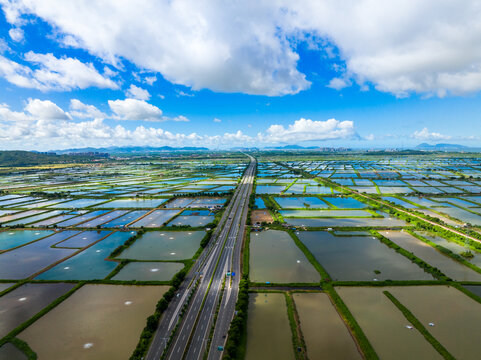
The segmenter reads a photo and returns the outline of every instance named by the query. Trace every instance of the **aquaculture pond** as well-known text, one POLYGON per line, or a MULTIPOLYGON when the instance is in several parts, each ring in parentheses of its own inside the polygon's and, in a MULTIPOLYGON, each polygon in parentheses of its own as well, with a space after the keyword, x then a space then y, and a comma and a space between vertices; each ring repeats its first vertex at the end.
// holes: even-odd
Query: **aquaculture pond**
POLYGON ((125 210, 115 210, 110 212, 109 212, 102 215, 93 219, 88 221, 81 224, 81 227, 95 227, 97 226, 113 220, 124 215, 129 211, 125 210))
POLYGON ((205 235, 205 231, 150 231, 145 233, 142 237, 138 239, 127 249, 122 252, 118 257, 124 259, 147 260, 179 260, 192 258, 200 246, 201 241, 205 235))
POLYGON ((420 322, 425 325, 430 323, 435 326, 427 326, 430 332, 455 358, 460 359, 475 360, 480 358, 481 348, 481 344, 479 340, 479 335, 481 332, 481 308, 480 304, 453 287, 443 286, 410 286, 412 287, 392 288, 388 289, 403 305, 407 307, 420 322))
POLYGON ((28 360, 28 357, 20 350, 17 347, 10 343, 6 343, 0 347, 0 360, 28 360))
POLYGON ((359 209, 367 207, 367 204, 365 204, 353 198, 347 197, 325 197, 324 200, 336 207, 344 209, 359 209))
POLYGON ((0 292, 1 292, 7 289, 13 285, 17 284, 15 283, 0 283, 0 292))
POLYGON ((89 207, 103 203, 107 201, 108 200, 102 199, 103 200, 89 199, 75 199, 77 200, 73 200, 49 206, 49 208, 53 208, 78 209, 89 207))
POLYGON ((255 197, 255 206, 259 209, 263 209, 267 208, 265 206, 264 200, 261 198, 257 197, 256 199, 255 197))
POLYGON ((44 227, 56 224, 57 223, 62 222, 75 217, 78 216, 75 214, 64 214, 52 217, 51 217, 47 219, 36 222, 31 225, 31 226, 40 227, 44 227))
POLYGON ((47 230, 33 230, 35 231, 27 230, 8 230, 0 232, 0 250, 5 250, 20 246, 33 241, 40 239, 49 235, 53 234, 53 231, 47 230))
POLYGON ((287 232, 275 230, 269 230, 250 234, 250 262, 250 280, 254 282, 289 283, 312 283, 320 281, 320 275, 306 258, 302 252, 296 245, 294 241, 287 232))
POLYGON ((463 285, 464 288, 468 289, 468 290, 481 298, 481 285, 463 285))
POLYGON ((285 186, 269 185, 259 185, 257 186, 256 187, 256 193, 261 194, 278 194, 282 192, 285 188, 285 186))
POLYGON ((207 208, 215 206, 222 206, 226 201, 227 200, 223 198, 205 197, 200 197, 198 198, 194 198, 192 202, 191 202, 185 207, 194 208, 207 208))
MULTIPOLYGON (((383 293, 384 290, 390 290, 394 288, 367 287, 337 287, 336 290, 360 326, 379 357, 380 359, 393 360, 418 359, 443 359, 424 337, 414 328, 410 329, 406 327, 409 323, 404 316, 392 302, 383 293)), ((400 287, 402 291, 406 287, 400 287)))
POLYGON ((156 208, 158 207, 167 201, 167 199, 118 199, 96 206, 96 208, 109 208, 113 209, 118 208, 156 208))
POLYGON ((168 220, 179 213, 179 210, 154 210, 154 211, 132 224, 131 227, 144 227, 148 228, 159 227, 165 226, 163 225, 168 222, 168 220))
MULTIPOLYGON (((481 226, 481 215, 472 213, 472 212, 453 206, 449 204, 444 204, 443 203, 444 207, 431 207, 431 209, 443 213, 467 223, 471 223, 471 224, 481 226)), ((470 210, 475 210, 474 208, 470 210)))
POLYGON ((198 216, 194 215, 186 216, 180 215, 174 219, 170 222, 169 222, 167 226, 185 226, 198 227, 202 227, 214 221, 215 216, 211 215, 212 216, 198 216))
POLYGON ((44 219, 62 214, 63 211, 59 210, 53 210, 55 211, 51 211, 43 212, 40 214, 32 216, 15 220, 9 222, 4 224, 5 226, 24 225, 32 223, 37 222, 44 219))
POLYGON ((329 205, 320 199, 316 197, 275 197, 274 200, 278 203, 281 208, 287 209, 316 208, 329 208, 329 205))
POLYGON ((52 248, 53 245, 60 241, 58 237, 54 235, 26 245, 16 249, 0 254, 0 279, 24 279, 36 273, 50 265, 72 254, 78 250, 72 249, 66 249, 52 248))
POLYGON ((67 292, 74 287, 74 284, 57 283, 53 284, 34 284, 28 283, 19 287, 0 297, 0 338, 4 337, 12 330, 30 318, 57 298, 67 292))
POLYGON ((481 281, 481 274, 476 272, 468 267, 443 254, 429 245, 406 232, 396 231, 381 231, 380 233, 401 247, 415 255, 429 264, 437 268, 447 276, 458 281, 481 281))
POLYGON ((114 249, 121 245, 131 236, 136 233, 124 232, 116 232, 90 247, 50 269, 36 277, 36 279, 45 280, 85 280, 104 279, 118 265, 117 262, 105 260, 114 249))
POLYGON ((184 263, 168 262, 130 262, 121 269, 120 272, 111 278, 113 280, 123 280, 130 281, 134 280, 141 281, 170 281, 174 275, 184 267, 184 263))
MULTIPOLYGON (((445 248, 450 250, 456 254, 461 254, 467 250, 465 246, 453 241, 450 241, 442 237, 434 235, 428 232, 420 231, 415 232, 415 233, 432 242, 445 248)), ((481 253, 473 249, 469 249, 469 250, 473 256, 472 258, 467 258, 466 260, 480 268, 481 268, 481 253)))
POLYGON ((56 243, 56 247, 71 248, 82 248, 87 246, 105 237, 112 232, 108 231, 84 231, 69 238, 57 244, 56 243))
POLYGON ((287 313, 285 297, 284 293, 251 293, 249 296, 249 304, 247 322, 247 338, 245 360, 264 360, 295 359, 291 337, 291 331, 287 313))
POLYGON ((326 270, 330 275, 333 280, 359 281, 392 280, 433 280, 432 276, 406 258, 380 242, 378 239, 371 236, 337 236, 325 231, 300 231, 297 236, 305 244, 318 261, 326 270))
POLYGON ((108 210, 96 210, 76 217, 59 223, 57 225, 61 227, 76 226, 84 226, 83 223, 94 218, 102 215, 108 212, 108 210))
POLYGON ((316 218, 343 217, 347 218, 368 217, 373 217, 373 214, 367 211, 361 210, 335 210, 329 209, 331 210, 280 210, 279 213, 284 217, 310 218, 316 218))
POLYGON ((108 222, 101 225, 101 227, 106 228, 113 228, 122 227, 127 225, 133 222, 143 216, 147 214, 149 212, 146 210, 135 210, 108 222))
POLYGON ((83 360, 128 359, 131 355, 137 344, 140 335, 145 325, 145 319, 153 313, 157 302, 168 289, 168 286, 136 286, 114 285, 84 285, 72 295, 25 330, 19 334, 19 338, 27 342, 40 359, 59 360, 70 359, 83 360))
POLYGON ((293 297, 299 317, 301 329, 307 349, 307 355, 312 359, 337 359, 341 360, 362 359, 354 341, 346 325, 330 300, 327 294, 323 293, 292 293, 293 297))
POLYGON ((286 218, 285 220, 288 224, 296 226, 317 227, 402 227, 406 225, 404 221, 393 218, 286 218))
POLYGON ((26 211, 20 212, 11 211, 9 212, 10 214, 2 216, 0 219, 1 224, 2 223, 8 223, 14 220, 26 218, 31 216, 36 215, 42 214, 46 212, 45 210, 30 210, 26 211))
POLYGON ((381 199, 389 201, 397 205, 399 205, 404 207, 407 209, 415 209, 418 207, 408 202, 398 198, 394 197, 384 197, 381 199))

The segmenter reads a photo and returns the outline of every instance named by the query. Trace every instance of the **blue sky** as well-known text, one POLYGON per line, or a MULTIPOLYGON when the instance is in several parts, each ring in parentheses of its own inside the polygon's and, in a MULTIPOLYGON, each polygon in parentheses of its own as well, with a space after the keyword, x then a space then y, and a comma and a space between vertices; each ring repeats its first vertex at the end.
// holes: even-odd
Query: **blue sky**
POLYGON ((14 1, 0 0, 0 134, 1 148, 46 150, 90 146, 133 145, 171 146, 200 145, 216 148, 235 146, 266 146, 292 144, 364 148, 413 146, 423 142, 435 143, 444 142, 478 146, 480 133, 481 50, 476 35, 481 34, 479 6, 468 1, 464 10, 448 2, 423 1, 411 4, 399 1, 398 6, 374 6, 368 0, 334 5, 331 1, 301 1, 295 5, 283 1, 227 3, 213 0, 203 3, 186 0, 168 2, 142 1, 137 5, 105 0, 89 4, 81 1, 33 0, 14 1))

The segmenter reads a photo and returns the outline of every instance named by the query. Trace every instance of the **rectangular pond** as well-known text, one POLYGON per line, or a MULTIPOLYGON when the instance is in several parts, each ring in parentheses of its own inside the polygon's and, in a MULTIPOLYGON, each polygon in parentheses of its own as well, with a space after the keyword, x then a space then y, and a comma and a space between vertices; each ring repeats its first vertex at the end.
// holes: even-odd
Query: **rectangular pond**
POLYGON ((75 286, 72 284, 59 283, 51 284, 35 284, 27 283, 0 297, 0 338, 4 337, 12 330, 26 321, 60 296, 64 294, 75 286))
POLYGON ((147 214, 149 212, 146 210, 135 210, 108 222, 101 225, 101 227, 106 228, 114 228, 123 227, 133 222, 143 216, 147 214))
POLYGON ((168 286, 137 286, 115 285, 85 285, 72 295, 17 336, 27 342, 32 349, 38 354, 39 359, 60 360, 68 359, 85 360, 128 359, 136 347, 140 335, 145 325, 147 317, 153 313, 157 302, 168 289, 168 286))
POLYGON ((291 209, 312 208, 329 208, 329 205, 323 201, 319 198, 315 197, 275 197, 274 200, 278 203, 281 208, 286 209, 291 209))
POLYGON ((324 268, 330 275, 333 280, 352 281, 398 280, 433 280, 432 276, 403 256, 371 236, 337 236, 325 231, 301 231, 297 235, 324 268))
POLYGON ((328 218, 332 217, 337 218, 351 218, 366 217, 370 218, 374 216, 370 212, 363 210, 340 210, 328 209, 326 210, 280 210, 279 213, 284 217, 310 218, 328 218))
POLYGON ((106 238, 79 253, 37 276, 36 279, 45 280, 86 280, 103 279, 112 272, 117 265, 117 262, 105 260, 114 249, 123 244, 133 234, 129 232, 115 232, 106 238))
POLYGON ((121 199, 115 200, 96 206, 96 208, 107 208, 111 209, 122 208, 156 208, 158 207, 167 201, 167 199, 144 199, 121 199))
POLYGON ((28 244, 16 249, 0 254, 0 279, 24 279, 38 272, 48 266, 72 254, 78 250, 52 248, 53 245, 60 241, 58 237, 54 235, 32 243, 28 244))
MULTIPOLYGON (((393 360, 418 359, 443 359, 439 354, 425 339, 416 329, 409 329, 405 326, 410 324, 404 316, 392 302, 383 293, 384 290, 390 290, 394 288, 365 287, 336 287, 336 290, 360 326, 379 357, 380 359, 393 360)), ((406 287, 400 287, 401 291, 406 287)))
POLYGON ((343 359, 347 360, 363 358, 359 352, 353 339, 346 325, 331 302, 328 295, 324 293, 293 293, 292 296, 294 300, 298 314, 302 333, 306 344, 308 357, 312 359, 343 359))
POLYGON ((334 206, 338 208, 345 209, 361 209, 367 207, 367 204, 365 204, 353 198, 347 197, 324 197, 323 199, 334 206))
POLYGON ((20 246, 25 244, 42 238, 50 235, 54 233, 53 231, 49 230, 8 230, 0 232, 0 250, 5 250, 20 246))
POLYGON ((176 215, 181 211, 177 210, 169 210, 155 210, 141 219, 131 224, 131 227, 137 227, 137 228, 141 227, 152 228, 165 226, 169 219, 176 215))
POLYGON ((249 296, 249 304, 247 322, 247 339, 245 360, 264 360, 295 359, 291 336, 291 330, 287 313, 285 295, 282 293, 251 293, 249 296))
POLYGON ((202 227, 213 222, 215 217, 216 216, 210 215, 212 216, 197 216, 193 215, 187 216, 180 215, 174 219, 170 222, 169 222, 167 226, 185 226, 185 225, 193 227, 202 227))
POLYGON ((80 233, 75 234, 71 237, 57 244, 56 243, 56 247, 67 248, 83 248, 105 237, 111 233, 110 231, 85 231, 80 233))
POLYGON ((380 233, 401 247, 415 255, 429 264, 437 268, 447 276, 458 281, 481 281, 481 274, 458 262, 437 250, 429 245, 406 232, 394 231, 380 231, 380 233))
POLYGON ((459 359, 476 360, 480 358, 481 348, 481 344, 479 340, 479 335, 481 332, 481 305, 455 288, 446 286, 413 286, 405 288, 390 288, 389 290, 403 305, 407 307, 422 324, 427 327, 429 331, 455 358, 459 359), (425 325, 433 322, 434 326, 427 326, 425 325))
POLYGON ((122 252, 118 257, 122 259, 147 260, 179 260, 192 258, 200 246, 201 241, 205 235, 205 231, 150 231, 145 233, 142 237, 138 239, 127 249, 122 252))
POLYGON ((402 227, 407 225, 404 221, 394 218, 286 218, 285 221, 289 224, 295 226, 318 227, 402 227))
POLYGON ((133 281, 133 280, 140 281, 170 281, 175 274, 185 267, 183 263, 169 262, 130 262, 121 269, 116 275, 111 278, 112 280, 133 281))
POLYGON ((250 234, 250 257, 249 261, 250 269, 249 274, 251 282, 291 283, 314 283, 320 281, 320 275, 306 258, 302 252, 296 245, 294 241, 287 232, 275 230, 269 230, 250 234))

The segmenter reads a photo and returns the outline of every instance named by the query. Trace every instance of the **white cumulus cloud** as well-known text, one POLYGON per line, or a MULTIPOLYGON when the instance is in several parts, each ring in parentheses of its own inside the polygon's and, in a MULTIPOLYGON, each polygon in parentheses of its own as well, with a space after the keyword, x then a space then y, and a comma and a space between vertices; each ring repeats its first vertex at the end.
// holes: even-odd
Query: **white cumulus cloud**
POLYGON ((416 131, 410 136, 413 138, 419 140, 432 141, 443 140, 447 140, 452 139, 452 136, 442 134, 437 132, 429 132, 428 128, 424 127, 422 130, 416 131))
POLYGON ((297 70, 298 54, 294 51, 289 39, 292 34, 285 31, 283 22, 290 13, 281 3, 260 1, 240 2, 182 0, 169 2, 155 1, 142 1, 140 6, 137 2, 111 0, 87 2, 68 2, 61 0, 22 0, 14 1, 2 0, 4 10, 7 14, 7 21, 19 27, 24 20, 23 15, 34 14, 53 25, 57 38, 63 45, 83 48, 108 63, 121 67, 121 59, 127 59, 142 69, 160 73, 170 82, 190 87, 195 90, 206 88, 221 92, 237 92, 275 96, 296 93, 311 86, 303 74, 297 70))
POLYGON ((345 139, 358 137, 355 131, 354 124, 352 121, 339 121, 335 119, 331 119, 324 121, 314 121, 310 119, 302 118, 287 126, 287 128, 282 125, 271 125, 267 130, 265 135, 260 135, 263 141, 276 143, 283 142, 295 142, 321 140, 345 139))
POLYGON ((66 120, 70 119, 70 116, 54 103, 49 100, 29 99, 25 109, 32 117, 36 119, 47 120, 66 120))
POLYGON ((77 59, 65 57, 57 58, 51 54, 38 54, 31 51, 25 54, 25 60, 31 64, 32 68, 18 63, 9 59, 4 56, 0 56, 0 76, 4 77, 9 82, 20 87, 33 88, 43 91, 55 90, 56 91, 68 91, 76 89, 84 89, 90 87, 117 89, 118 85, 110 79, 105 77, 98 72, 91 63, 83 63, 77 59))
POLYGON ((20 42, 24 40, 24 31, 20 28, 13 28, 9 30, 9 35, 12 40, 16 42, 20 42))
POLYGON ((70 104, 70 112, 71 116, 78 118, 104 118, 108 117, 107 115, 94 106, 82 103, 79 99, 71 99, 70 104))
POLYGON ((232 1, 209 0, 142 1, 140 6, 136 1, 106 0, 102 1, 26 0, 0 0, 8 22, 19 29, 33 13, 54 26, 54 36, 64 45, 85 49, 105 62, 121 68, 123 59, 127 59, 142 69, 162 74, 168 81, 198 90, 205 88, 222 92, 237 92, 275 96, 297 93, 310 87, 310 83, 297 67, 299 56, 295 46, 309 37, 309 48, 325 52, 331 59, 338 56, 347 78, 338 75, 326 85, 339 89, 357 81, 363 90, 369 82, 377 89, 401 97, 416 93, 441 96, 481 91, 481 7, 478 0, 452 1, 426 0, 415 1, 405 0, 378 1, 368 0, 325 1, 312 0, 232 1))
POLYGON ((149 100, 151 96, 149 92, 148 91, 137 86, 133 84, 131 84, 129 88, 130 89, 127 89, 125 93, 127 97, 136 99, 141 100, 149 100))
POLYGON ((133 99, 129 98, 124 100, 109 100, 108 103, 110 108, 113 112, 115 114, 115 118, 119 120, 132 120, 155 121, 163 121, 162 113, 161 109, 142 100, 133 99))

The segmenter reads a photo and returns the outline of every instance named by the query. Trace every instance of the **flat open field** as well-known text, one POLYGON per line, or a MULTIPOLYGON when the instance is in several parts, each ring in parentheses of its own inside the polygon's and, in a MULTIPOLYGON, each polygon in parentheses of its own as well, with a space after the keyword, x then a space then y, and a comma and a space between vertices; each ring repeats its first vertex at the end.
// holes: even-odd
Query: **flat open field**
POLYGON ((266 210, 253 210, 251 216, 251 221, 252 223, 256 223, 258 222, 260 223, 265 222, 269 223, 273 221, 272 215, 266 210))

